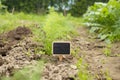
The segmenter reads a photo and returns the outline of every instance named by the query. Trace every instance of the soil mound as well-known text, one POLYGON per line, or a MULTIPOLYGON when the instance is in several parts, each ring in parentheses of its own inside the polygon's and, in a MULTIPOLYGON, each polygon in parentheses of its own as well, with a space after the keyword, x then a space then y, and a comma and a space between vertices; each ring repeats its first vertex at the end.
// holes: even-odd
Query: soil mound
POLYGON ((7 52, 11 49, 11 45, 12 47, 15 43, 16 44, 26 36, 30 35, 28 34, 32 34, 32 33, 30 29, 26 27, 22 27, 20 26, 14 30, 12 30, 6 33, 1 34, 0 37, 0 55, 5 56, 7 55, 7 52))
POLYGON ((18 28, 7 33, 7 39, 15 40, 19 40, 23 39, 24 36, 28 36, 27 35, 32 33, 30 29, 28 28, 19 26, 18 28))
POLYGON ((40 43, 32 41, 31 37, 28 37, 24 38, 25 39, 19 41, 18 43, 13 45, 10 50, 7 51, 7 55, 5 56, 1 56, 0 54, 0 80, 1 80, 1 76, 9 76, 7 77, 14 75, 14 71, 21 69, 26 66, 31 65, 35 65, 38 59, 39 60, 41 58, 41 54, 37 54, 36 49, 39 51, 42 49, 43 49, 43 45, 40 43))

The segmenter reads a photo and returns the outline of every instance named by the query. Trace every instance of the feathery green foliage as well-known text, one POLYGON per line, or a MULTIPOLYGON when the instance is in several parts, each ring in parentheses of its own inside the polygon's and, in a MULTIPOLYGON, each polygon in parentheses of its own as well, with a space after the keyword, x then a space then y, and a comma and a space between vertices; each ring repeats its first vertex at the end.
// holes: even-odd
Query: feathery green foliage
POLYGON ((51 54, 52 46, 51 46, 53 41, 60 40, 68 40, 69 37, 70 39, 70 34, 74 34, 74 26, 73 28, 72 23, 69 22, 67 18, 68 17, 65 17, 61 14, 56 13, 52 8, 50 11, 50 14, 47 16, 43 29, 44 30, 46 35, 45 36, 44 43, 45 49, 47 54, 51 54))

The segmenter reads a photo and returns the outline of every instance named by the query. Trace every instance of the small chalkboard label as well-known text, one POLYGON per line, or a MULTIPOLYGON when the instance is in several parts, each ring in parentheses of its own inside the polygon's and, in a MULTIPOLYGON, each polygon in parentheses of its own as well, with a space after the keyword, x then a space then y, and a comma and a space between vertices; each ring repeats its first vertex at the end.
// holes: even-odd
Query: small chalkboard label
POLYGON ((52 48, 53 54, 57 55, 61 55, 59 54, 64 55, 69 55, 70 53, 70 42, 53 42, 53 46, 52 44, 53 50, 52 48))

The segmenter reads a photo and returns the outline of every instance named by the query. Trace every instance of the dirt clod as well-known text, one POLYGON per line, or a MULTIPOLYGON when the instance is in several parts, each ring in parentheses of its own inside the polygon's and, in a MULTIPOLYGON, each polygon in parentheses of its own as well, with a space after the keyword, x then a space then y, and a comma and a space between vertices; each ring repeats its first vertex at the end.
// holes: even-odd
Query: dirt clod
POLYGON ((72 59, 71 60, 67 58, 65 60, 64 58, 62 62, 59 62, 58 58, 57 60, 56 58, 56 62, 51 59, 53 59, 57 57, 58 56, 51 57, 47 56, 47 58, 51 58, 49 60, 51 61, 48 61, 45 65, 44 69, 42 70, 44 70, 42 76, 42 80, 74 80, 74 78, 78 71, 77 67, 75 65, 76 61, 75 63, 76 60, 72 59))
POLYGON ((1 34, 0 37, 0 55, 5 56, 7 55, 7 53, 11 48, 11 47, 19 42, 19 40, 21 40, 26 36, 32 33, 30 29, 25 27, 20 27, 20 26, 14 30, 12 30, 6 33, 1 34))
POLYGON ((14 40, 19 40, 23 39, 23 37, 28 35, 32 33, 30 29, 26 27, 22 27, 20 26, 14 30, 8 32, 7 35, 7 39, 14 40))
POLYGON ((70 77, 69 77, 64 80, 74 80, 74 78, 70 77))
POLYGON ((2 56, 6 56, 7 52, 7 49, 3 48, 5 49, 0 49, 0 53, 2 56))
POLYGON ((4 43, 0 41, 0 47, 4 47, 5 43, 4 43))
POLYGON ((5 62, 4 61, 1 55, 0 56, 0 66, 3 66, 1 65, 5 62))

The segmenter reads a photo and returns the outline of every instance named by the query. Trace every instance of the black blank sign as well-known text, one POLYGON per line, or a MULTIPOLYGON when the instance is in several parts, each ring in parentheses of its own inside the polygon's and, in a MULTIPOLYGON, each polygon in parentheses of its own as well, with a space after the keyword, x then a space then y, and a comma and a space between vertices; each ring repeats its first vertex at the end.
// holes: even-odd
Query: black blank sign
POLYGON ((53 54, 64 54, 62 55, 66 54, 70 54, 70 43, 68 42, 62 42, 64 43, 60 42, 54 42, 53 45, 53 54))

